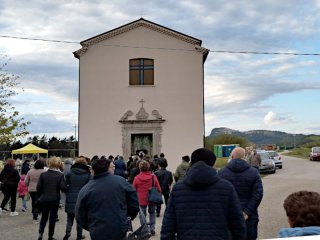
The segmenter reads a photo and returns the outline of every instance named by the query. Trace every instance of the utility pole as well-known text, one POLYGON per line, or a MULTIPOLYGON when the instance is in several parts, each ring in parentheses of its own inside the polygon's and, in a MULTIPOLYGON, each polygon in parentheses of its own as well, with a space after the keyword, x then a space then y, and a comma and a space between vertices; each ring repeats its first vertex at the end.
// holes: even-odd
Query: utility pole
POLYGON ((77 134, 77 125, 75 122, 74 128, 75 132, 74 145, 74 153, 76 157, 76 148, 77 134))

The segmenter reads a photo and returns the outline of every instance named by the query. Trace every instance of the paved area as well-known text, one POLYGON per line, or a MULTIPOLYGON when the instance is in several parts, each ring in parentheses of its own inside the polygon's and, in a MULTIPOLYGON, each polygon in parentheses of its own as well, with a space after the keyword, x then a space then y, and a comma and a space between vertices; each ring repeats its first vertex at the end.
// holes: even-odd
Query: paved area
MULTIPOLYGON (((31 211, 23 212, 21 210, 21 199, 17 199, 17 211, 19 215, 14 217, 10 217, 10 212, 4 213, 0 216, 0 240, 36 240, 38 236, 38 230, 39 224, 35 224, 33 223, 31 211)), ((59 216, 59 220, 56 224, 54 238, 55 236, 58 240, 62 240, 65 233, 65 229, 67 216, 63 209, 59 209, 58 216, 59 216)), ((160 232, 162 220, 163 212, 162 212, 160 217, 156 218, 156 235, 151 238, 152 240, 156 240, 160 239, 160 232)), ((76 240, 76 231, 75 226, 73 226, 72 233, 70 240, 76 240)), ((140 224, 137 217, 133 222, 133 226, 134 230, 137 229, 140 224)), ((44 234, 44 239, 47 239, 48 232, 48 222, 44 234)), ((84 230, 84 234, 86 237, 86 239, 90 239, 90 236, 88 232, 84 230)), ((2 201, 3 197, 2 193, 0 193, 0 201, 2 201)), ((31 202, 28 202, 28 206, 30 206, 31 202)))
MULTIPOLYGON (((320 182, 315 179, 319 179, 320 162, 312 162, 305 160, 289 157, 283 157, 284 164, 284 168, 276 171, 278 173, 269 175, 263 178, 264 190, 264 197, 259 210, 260 214, 259 233, 258 239, 267 239, 276 238, 277 234, 281 227, 288 227, 287 220, 282 206, 284 198, 290 193, 300 190, 308 190, 319 191, 320 187, 320 182)), ((20 216, 10 217, 8 213, 3 213, 0 217, 0 240, 36 240, 38 233, 38 225, 33 223, 30 211, 26 212, 21 212, 21 201, 19 198, 17 210, 20 216)), ((58 240, 62 240, 65 233, 66 219, 66 214, 63 209, 59 209, 59 217, 60 221, 56 223, 55 236, 58 240)), ((160 217, 156 219, 156 235, 150 239, 155 240, 160 239, 160 232, 162 221, 163 211, 160 217)), ((70 240, 76 240, 76 233, 74 226, 70 240)), ((133 226, 135 230, 139 225, 138 218, 134 222, 133 226)), ((84 232, 86 239, 90 239, 89 233, 85 231, 84 232)), ((4 198, 0 192, 0 202, 4 198)), ((47 236, 48 225, 47 227, 44 236, 47 236)))

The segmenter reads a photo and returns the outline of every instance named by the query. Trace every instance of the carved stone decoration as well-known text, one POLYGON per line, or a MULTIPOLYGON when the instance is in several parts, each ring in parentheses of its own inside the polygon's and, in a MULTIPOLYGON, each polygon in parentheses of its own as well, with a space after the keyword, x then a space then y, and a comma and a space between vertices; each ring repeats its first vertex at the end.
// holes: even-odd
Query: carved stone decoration
POLYGON ((139 111, 136 115, 136 119, 139 120, 147 120, 149 116, 149 115, 145 110, 143 106, 143 103, 146 101, 142 99, 141 98, 140 102, 142 106, 141 107, 139 111))
POLYGON ((125 113, 119 121, 121 123, 122 137, 122 146, 123 156, 127 159, 131 155, 132 151, 131 146, 132 136, 138 134, 148 134, 152 136, 152 152, 148 154, 156 155, 154 154, 160 154, 162 145, 161 142, 162 128, 162 124, 166 121, 160 114, 158 110, 153 110, 151 114, 154 116, 154 119, 148 119, 149 115, 144 108, 143 105, 146 101, 142 99, 140 100, 141 106, 139 111, 136 115, 136 120, 127 119, 135 114, 130 110, 125 113))
POLYGON ((153 117, 154 115, 156 119, 162 119, 162 117, 159 113, 158 110, 153 110, 152 113, 153 117))
POLYGON ((133 112, 130 110, 129 110, 121 117, 120 121, 124 121, 128 119, 128 117, 133 116, 133 112))

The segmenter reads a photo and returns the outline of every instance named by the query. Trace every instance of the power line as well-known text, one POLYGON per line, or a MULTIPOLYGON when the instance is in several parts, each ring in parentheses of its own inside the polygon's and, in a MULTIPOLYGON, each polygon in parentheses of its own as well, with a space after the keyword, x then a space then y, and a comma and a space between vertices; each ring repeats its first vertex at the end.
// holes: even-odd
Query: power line
MULTIPOLYGON (((269 52, 249 51, 241 51, 221 50, 209 50, 209 52, 216 53, 220 53, 241 54, 245 54, 266 55, 285 55, 304 56, 320 56, 320 53, 302 53, 282 52, 269 52)), ((0 35, 1 38, 7 38, 23 40, 37 41, 52 42, 57 43, 76 44, 80 44, 80 42, 72 41, 60 40, 48 39, 36 38, 20 37, 5 35, 0 35)), ((163 50, 184 51, 197 51, 195 50, 185 49, 165 48, 157 48, 138 46, 121 45, 111 44, 105 44, 97 43, 96 45, 111 47, 118 47, 133 48, 152 49, 163 50)))
POLYGON ((23 40, 38 41, 50 42, 61 43, 66 43, 71 44, 69 43, 75 44, 79 44, 79 42, 70 41, 60 40, 45 39, 37 38, 20 37, 4 35, 0 35, 1 38, 7 38, 23 40))

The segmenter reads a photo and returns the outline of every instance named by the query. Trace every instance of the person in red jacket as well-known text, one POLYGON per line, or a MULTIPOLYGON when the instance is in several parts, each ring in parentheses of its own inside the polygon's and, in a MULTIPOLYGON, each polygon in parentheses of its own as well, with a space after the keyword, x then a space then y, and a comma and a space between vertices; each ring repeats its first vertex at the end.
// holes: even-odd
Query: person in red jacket
MULTIPOLYGON (((150 170, 150 163, 144 160, 142 160, 139 164, 140 174, 139 174, 135 177, 133 182, 133 186, 136 190, 138 194, 138 198, 140 207, 145 215, 146 215, 146 211, 148 206, 150 229, 152 235, 155 235, 155 231, 156 215, 155 211, 156 209, 156 204, 148 202, 148 194, 149 190, 152 186, 152 178, 153 180, 153 184, 161 194, 161 188, 157 178, 150 170)), ((143 223, 143 219, 140 215, 140 220, 141 224, 143 223)))
POLYGON ((26 175, 21 175, 20 182, 19 181, 17 191, 19 195, 19 199, 20 197, 22 201, 22 209, 21 209, 24 213, 27 209, 27 203, 26 196, 28 193, 28 187, 25 183, 25 181, 26 175))

